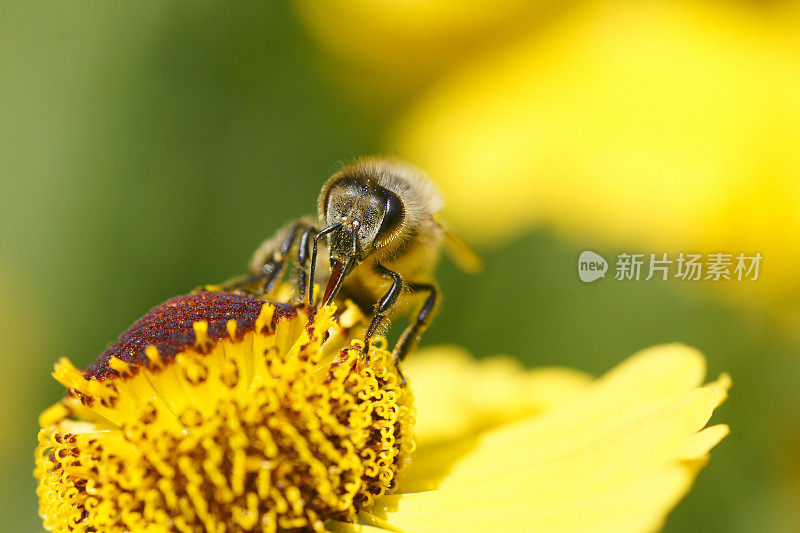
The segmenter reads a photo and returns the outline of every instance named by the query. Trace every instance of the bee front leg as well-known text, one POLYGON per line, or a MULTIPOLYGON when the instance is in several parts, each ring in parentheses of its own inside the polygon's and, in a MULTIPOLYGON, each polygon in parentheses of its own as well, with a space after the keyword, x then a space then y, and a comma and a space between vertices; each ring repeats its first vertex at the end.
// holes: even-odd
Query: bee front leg
POLYGON ((375 266, 376 272, 385 277, 392 279, 392 284, 388 291, 379 301, 376 305, 373 317, 365 333, 364 340, 364 353, 368 351, 371 338, 382 322, 388 313, 396 303, 403 289, 403 281, 401 276, 397 273, 386 268, 379 264, 375 266))
MULTIPOLYGON (((302 304, 306 296, 307 290, 310 292, 314 288, 307 285, 313 282, 313 273, 310 280, 309 278, 308 264, 309 256, 309 244, 312 234, 317 234, 318 232, 313 226, 309 226, 302 234, 299 241, 297 257, 298 293, 298 301, 302 304)), ((309 294, 308 305, 312 304, 310 295, 309 294)), ((315 265, 311 265, 313 270, 315 265)), ((316 238, 314 241, 316 247, 316 238)))

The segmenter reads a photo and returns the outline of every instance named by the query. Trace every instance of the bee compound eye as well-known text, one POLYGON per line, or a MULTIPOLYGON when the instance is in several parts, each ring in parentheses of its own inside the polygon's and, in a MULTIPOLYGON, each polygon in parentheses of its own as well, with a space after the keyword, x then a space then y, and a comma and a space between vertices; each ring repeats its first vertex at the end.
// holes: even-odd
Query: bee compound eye
POLYGON ((386 200, 384 210, 383 218, 379 229, 377 235, 381 237, 394 233, 399 228, 403 221, 404 211, 403 205, 398 196, 393 193, 387 191, 386 200))

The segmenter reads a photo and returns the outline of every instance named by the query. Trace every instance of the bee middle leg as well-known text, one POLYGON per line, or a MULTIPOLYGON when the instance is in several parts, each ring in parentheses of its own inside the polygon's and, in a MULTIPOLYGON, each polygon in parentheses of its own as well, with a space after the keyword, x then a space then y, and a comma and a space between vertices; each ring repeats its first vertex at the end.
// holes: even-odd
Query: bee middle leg
POLYGON ((408 291, 413 293, 427 291, 428 295, 423 305, 420 309, 412 323, 407 326, 394 348, 392 354, 396 364, 403 360, 416 345, 422 333, 426 330, 429 325, 438 302, 439 291, 436 285, 428 283, 423 283, 407 282, 408 291))
POLYGON ((218 290, 229 292, 242 291, 262 295, 271 293, 278 281, 282 278, 286 268, 287 259, 296 243, 300 241, 299 249, 297 255, 299 283, 298 290, 301 301, 305 288, 305 267, 309 235, 317 230, 304 219, 293 223, 280 233, 277 239, 277 244, 271 249, 265 250, 263 264, 257 272, 230 280, 219 286, 218 290))

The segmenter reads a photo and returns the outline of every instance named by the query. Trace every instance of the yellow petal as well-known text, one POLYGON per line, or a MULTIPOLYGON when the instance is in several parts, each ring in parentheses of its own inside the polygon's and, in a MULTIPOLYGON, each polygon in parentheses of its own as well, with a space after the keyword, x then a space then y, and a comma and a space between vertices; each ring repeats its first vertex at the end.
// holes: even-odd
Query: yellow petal
POLYGON ((571 401, 541 415, 498 428, 474 440, 439 479, 439 489, 388 496, 379 500, 372 513, 392 526, 405 531, 649 531, 659 526, 667 513, 689 489, 710 448, 728 432, 726 426, 714 426, 701 431, 716 406, 724 399, 731 380, 726 376, 704 387, 698 387, 705 370, 701 354, 681 345, 669 345, 642 351, 602 378, 571 401))
POLYGON ((438 182, 449 204, 448 219, 473 238, 495 240, 543 224, 624 247, 644 243, 651 252, 762 253, 771 273, 758 283, 738 284, 736 293, 747 298, 747 291, 769 291, 773 297, 796 302, 800 287, 795 274, 800 262, 800 70, 797 19, 744 3, 677 2, 589 3, 570 12, 543 34, 532 35, 500 50, 490 52, 451 74, 419 101, 389 136, 386 146, 425 168, 438 182))
POLYGON ((358 524, 343 522, 338 522, 334 521, 327 524, 326 525, 327 530, 332 533, 386 533, 387 529, 382 527, 378 527, 364 524, 358 524))
POLYGON ((569 400, 582 391, 591 382, 588 375, 575 370, 560 368, 545 368, 523 372, 519 362, 509 357, 496 357, 476 363, 462 348, 444 346, 419 351, 408 359, 402 368, 414 392, 417 420, 415 431, 418 447, 468 435, 480 430, 544 411, 569 400))

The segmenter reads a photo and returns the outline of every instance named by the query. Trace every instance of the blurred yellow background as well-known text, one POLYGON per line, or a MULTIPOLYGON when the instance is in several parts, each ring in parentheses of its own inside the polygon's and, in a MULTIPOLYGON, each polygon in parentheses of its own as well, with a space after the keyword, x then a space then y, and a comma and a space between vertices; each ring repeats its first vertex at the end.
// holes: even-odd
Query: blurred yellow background
POLYGON ((0 5, 0 291, 2 398, 0 515, 15 517, 11 531, 40 530, 32 472, 38 413, 64 392, 49 375, 55 360, 63 355, 84 366, 150 307, 176 294, 241 273, 253 248, 287 219, 313 212, 319 186, 341 160, 368 153, 401 154, 428 171, 442 188, 450 221, 478 246, 487 266, 478 277, 467 276, 445 261, 441 269, 444 306, 422 344, 456 343, 478 356, 507 353, 531 366, 562 365, 600 374, 639 348, 676 340, 699 347, 709 359, 709 375, 730 371, 735 386, 716 418, 730 424, 732 433, 716 450, 693 490, 668 519, 666 531, 794 531, 800 527, 800 356, 799 315, 800 211, 800 14, 791 4, 776 2, 492 2, 402 2, 300 0, 244 7, 211 2, 127 4, 10 1, 0 5), (578 280, 576 262, 582 250, 593 250, 611 260, 620 252, 763 254, 758 281, 616 281, 612 275, 589 285, 578 280))

